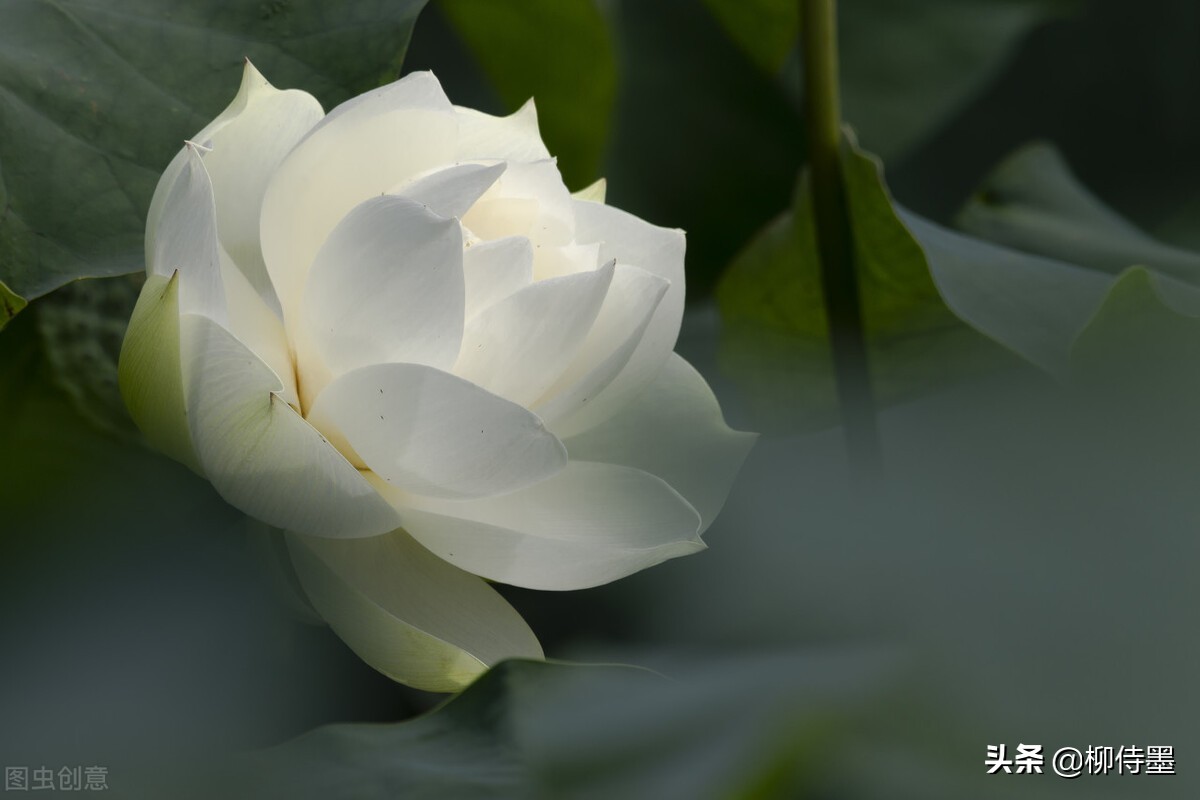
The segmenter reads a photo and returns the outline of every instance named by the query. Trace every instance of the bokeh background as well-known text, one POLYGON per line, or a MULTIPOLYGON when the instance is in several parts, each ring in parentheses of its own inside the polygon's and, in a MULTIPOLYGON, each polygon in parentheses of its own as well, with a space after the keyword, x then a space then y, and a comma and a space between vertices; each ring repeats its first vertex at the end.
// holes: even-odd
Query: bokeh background
MULTIPOLYGON (((805 150, 793 3, 677 0, 353 2, 336 12, 312 2, 206 2, 179 9, 153 0, 13 2, 0 6, 0 175, 5 183, 0 261, 38 295, 31 269, 109 276, 137 270, 139 228, 154 180, 177 146, 233 96, 243 54, 277 84, 311 89, 326 107, 404 71, 433 69, 454 102, 501 114, 536 96, 544 135, 572 190, 605 175, 610 203, 688 233, 689 309, 678 349, 708 377, 735 427, 764 431, 702 553, 597 589, 567 594, 506 590, 555 659, 649 668, 508 664, 453 701, 393 684, 359 661, 329 630, 296 622, 270 585, 269 543, 195 475, 142 446, 115 396, 115 358, 138 278, 98 277, 46 293, 0 331, 0 765, 107 765, 112 797, 211 797, 1186 798, 1200 792, 1196 636, 1200 336, 1186 322, 1116 351, 1124 360, 1081 390, 1011 364, 931 386, 881 410, 884 479, 872 488, 852 482, 840 430, 826 423, 790 426, 757 417, 762 387, 740 381, 713 293, 730 262, 790 203, 805 150), (1173 745, 1177 776, 1118 776, 985 775, 986 745, 1063 747, 1173 745), (74 163, 32 119, 94 150, 129 201, 118 205, 101 179, 74 163), (128 91, 131 70, 162 89, 165 100, 128 91), (96 269, 72 272, 51 244, 96 269)), ((949 227, 998 162, 1035 139, 1055 145, 1083 185, 1140 228, 1183 249, 1200 242, 1200 7, 1189 0, 842 0, 844 114, 866 149, 881 156, 895 201, 949 227)))

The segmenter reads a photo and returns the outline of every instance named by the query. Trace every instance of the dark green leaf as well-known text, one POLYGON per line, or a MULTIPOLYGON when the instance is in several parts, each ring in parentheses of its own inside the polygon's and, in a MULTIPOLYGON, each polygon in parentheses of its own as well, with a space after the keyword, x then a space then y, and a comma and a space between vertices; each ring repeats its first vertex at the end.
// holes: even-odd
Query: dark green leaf
POLYGON ((0 41, 0 273, 5 320, 25 300, 36 298, 79 277, 118 275, 142 270, 142 238, 146 209, 159 174, 184 139, 212 119, 237 91, 242 58, 249 57, 276 85, 310 90, 328 107, 395 74, 423 0, 353 0, 335 5, 315 0, 271 0, 261 3, 214 0, 181 4, 164 0, 61 1, 13 0, 5 4, 0 41))
POLYGON ((593 0, 529 0, 517 4, 487 0, 441 0, 439 7, 471 49, 511 112, 533 96, 537 103, 540 128, 551 153, 557 157, 566 182, 573 189, 579 189, 597 178, 606 143, 616 90, 616 60, 607 24, 593 0))
POLYGON ((123 436, 136 436, 136 429, 126 410, 117 385, 117 364, 123 338, 143 280, 140 274, 110 278, 76 281, 51 294, 40 303, 37 318, 50 379, 67 395, 84 418, 104 431, 123 436))
MULTIPOLYGON (((732 264, 717 293, 727 333, 722 361, 745 386, 763 424, 789 430, 827 424, 837 419, 825 308, 821 292, 811 200, 806 178, 801 180, 794 208, 771 224, 732 264)), ((943 300, 920 245, 898 217, 882 179, 881 164, 849 140, 842 153, 848 206, 854 231, 855 254, 867 346, 875 391, 884 402, 893 402, 994 365, 1001 351, 959 320, 943 300)))

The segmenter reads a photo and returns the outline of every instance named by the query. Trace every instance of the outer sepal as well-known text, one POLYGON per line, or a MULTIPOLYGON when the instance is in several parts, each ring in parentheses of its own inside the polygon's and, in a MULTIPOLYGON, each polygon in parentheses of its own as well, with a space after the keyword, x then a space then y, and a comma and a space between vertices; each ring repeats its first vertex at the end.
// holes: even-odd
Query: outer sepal
POLYGON ((132 417, 149 442, 156 448, 198 473, 203 475, 190 435, 184 398, 181 362, 179 300, 179 274, 177 270, 170 278, 159 275, 149 276, 138 298, 120 353, 118 376, 120 392, 132 417))

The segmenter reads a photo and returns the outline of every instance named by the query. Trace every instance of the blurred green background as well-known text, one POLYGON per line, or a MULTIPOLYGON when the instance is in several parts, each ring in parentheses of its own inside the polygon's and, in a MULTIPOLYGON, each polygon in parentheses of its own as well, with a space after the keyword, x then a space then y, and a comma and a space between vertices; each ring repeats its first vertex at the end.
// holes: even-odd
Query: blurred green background
MULTIPOLYGON (((806 406, 805 371, 753 358, 772 344, 753 333, 732 350, 713 297, 720 278, 762 229, 790 206, 805 152, 793 3, 768 0, 511 0, 199 2, 9 2, 0 8, 0 281, 31 302, 0 335, 0 765, 108 765, 113 797, 194 797, 1177 798, 1197 796, 1197 561, 1200 329, 1177 295, 1165 310, 1124 279, 1073 349, 1069 385, 992 350, 964 349, 970 370, 929 370, 880 415, 886 478, 874 492, 852 487, 836 417, 806 406), (155 178, 178 146, 231 98, 245 54, 278 86, 307 88, 329 107, 403 70, 433 69, 454 102, 501 114, 536 96, 543 133, 572 190, 605 175, 610 203, 688 233, 689 310, 679 348, 711 381, 734 427, 771 430, 754 450, 703 552, 598 589, 566 594, 505 590, 555 658, 653 669, 509 663, 427 717, 442 698, 396 686, 364 665, 329 631, 295 622, 271 592, 252 530, 204 481, 141 445, 115 394, 115 357, 138 281, 141 228, 155 178), (985 747, 1000 744, 1175 746, 1176 776, 985 775, 985 747), (764 405, 807 422, 793 427, 761 416, 764 405)), ((891 197, 915 214, 1011 247, 1109 273, 1141 263, 1191 281, 1200 207, 1200 6, 1186 0, 842 0, 843 110, 865 149, 882 157, 891 197), (1082 186, 1157 240, 1099 237, 1121 226, 1067 226, 1083 203, 1064 186, 1082 186), (1033 140, 1054 144, 1078 184, 1037 161, 1033 176, 992 169, 1033 140)))

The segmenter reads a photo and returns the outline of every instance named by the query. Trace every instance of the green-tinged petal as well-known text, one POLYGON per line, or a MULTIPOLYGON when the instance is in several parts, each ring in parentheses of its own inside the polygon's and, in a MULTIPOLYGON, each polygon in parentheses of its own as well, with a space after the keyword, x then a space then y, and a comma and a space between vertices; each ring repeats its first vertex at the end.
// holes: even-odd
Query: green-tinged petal
POLYGON ((15 293, 0 280, 0 330, 18 313, 27 305, 27 301, 23 298, 15 293))
POLYGON ((639 469, 662 478, 684 497, 702 516, 701 532, 709 526, 723 505, 738 472, 756 438, 755 434, 732 430, 725 424, 718 402, 702 376, 682 357, 672 353, 658 378, 628 406, 609 420, 565 442, 572 459, 623 465, 639 469))
POLYGON ((223 498, 244 512, 275 527, 321 536, 344 537, 374 536, 398 526, 396 514, 355 468, 329 442, 278 395, 284 387, 273 371, 231 333, 203 315, 185 315, 181 322, 184 394, 192 437, 203 471, 223 498))
POLYGON ((604 204, 606 197, 607 182, 605 178, 600 178, 588 186, 572 194, 572 197, 578 200, 593 202, 604 204))
POLYGON ((560 472, 530 487, 496 497, 456 501, 414 496, 380 487, 400 509, 406 531, 444 560, 487 579, 534 589, 575 590, 607 583, 672 558, 698 552, 705 547, 698 534, 701 520, 696 510, 662 479, 637 469, 608 464, 571 461, 560 472))
POLYGON ((169 278, 158 275, 150 275, 141 291, 126 333, 120 356, 118 374, 120 391, 132 417, 149 442, 164 453, 198 472, 202 472, 190 436, 184 399, 181 365, 179 301, 179 276, 178 272, 169 278))
POLYGON ((463 688, 493 664, 510 657, 542 658, 542 651, 534 635, 519 614, 484 581, 450 565, 428 552, 401 530, 386 535, 356 540, 332 540, 289 534, 288 541, 294 565, 310 601, 340 637, 368 664, 394 680, 428 691, 453 691, 463 688))

